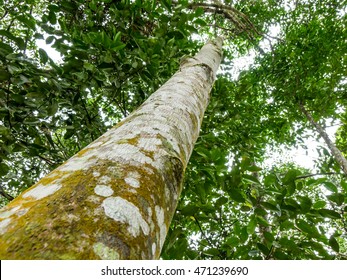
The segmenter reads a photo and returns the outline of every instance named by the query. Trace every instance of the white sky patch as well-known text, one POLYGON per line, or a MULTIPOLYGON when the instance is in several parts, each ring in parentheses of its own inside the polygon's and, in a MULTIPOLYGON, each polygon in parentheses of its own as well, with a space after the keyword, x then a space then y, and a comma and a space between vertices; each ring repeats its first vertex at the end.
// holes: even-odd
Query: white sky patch
MULTIPOLYGON (((306 168, 313 171, 315 167, 315 161, 319 160, 319 155, 318 151, 319 147, 324 147, 329 150, 326 144, 321 137, 318 141, 315 137, 311 136, 304 140, 302 146, 306 146, 308 148, 300 147, 293 147, 290 149, 286 148, 283 144, 281 147, 280 145, 276 151, 269 147, 266 153, 268 158, 264 161, 263 166, 266 168, 270 168, 274 165, 281 163, 289 163, 293 162, 299 166, 306 168)), ((339 126, 337 125, 331 125, 325 129, 330 138, 334 142, 335 140, 335 134, 339 126)), ((329 120, 326 122, 332 124, 332 120, 329 120)))
POLYGON ((40 48, 41 48, 46 51, 47 55, 56 63, 61 63, 62 61, 62 57, 60 53, 54 49, 49 45, 46 44, 45 40, 36 40, 36 45, 40 48))

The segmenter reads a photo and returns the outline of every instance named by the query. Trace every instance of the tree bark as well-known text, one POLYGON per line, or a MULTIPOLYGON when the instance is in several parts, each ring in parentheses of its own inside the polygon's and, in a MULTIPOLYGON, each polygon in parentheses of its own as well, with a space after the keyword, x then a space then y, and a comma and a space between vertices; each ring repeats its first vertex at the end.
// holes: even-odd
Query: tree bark
POLYGON ((174 214, 181 191, 184 172, 199 132, 204 112, 209 101, 210 93, 222 55, 222 39, 218 37, 215 41, 207 43, 196 56, 185 60, 177 73, 158 90, 134 112, 99 138, 27 190, 0 211, 0 259, 155 259, 159 257, 171 220, 174 214))
POLYGON ((328 135, 322 127, 316 122, 315 121, 312 116, 306 109, 303 104, 299 104, 299 106, 302 112, 307 118, 312 126, 315 127, 320 136, 321 136, 327 145, 330 151, 340 166, 345 175, 347 176, 347 161, 346 159, 341 152, 331 140, 328 135))

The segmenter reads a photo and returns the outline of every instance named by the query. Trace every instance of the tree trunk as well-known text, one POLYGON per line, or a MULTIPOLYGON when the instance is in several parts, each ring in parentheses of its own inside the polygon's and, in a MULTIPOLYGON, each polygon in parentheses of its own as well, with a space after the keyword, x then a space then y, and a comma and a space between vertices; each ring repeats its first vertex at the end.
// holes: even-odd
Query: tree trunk
POLYGON ((345 175, 347 176, 347 161, 346 159, 341 152, 336 146, 330 139, 329 137, 322 127, 316 122, 315 121, 312 116, 306 109, 303 104, 299 104, 301 110, 307 118, 311 124, 313 126, 314 126, 319 134, 324 140, 330 150, 336 161, 337 161, 345 175))
POLYGON ((135 111, 128 117, 23 193, 0 211, 0 259, 155 259, 159 257, 170 223, 175 211, 181 190, 184 172, 197 137, 217 70, 221 61, 222 51, 222 39, 218 37, 215 41, 207 43, 196 56, 186 60, 181 65, 180 70, 135 111))

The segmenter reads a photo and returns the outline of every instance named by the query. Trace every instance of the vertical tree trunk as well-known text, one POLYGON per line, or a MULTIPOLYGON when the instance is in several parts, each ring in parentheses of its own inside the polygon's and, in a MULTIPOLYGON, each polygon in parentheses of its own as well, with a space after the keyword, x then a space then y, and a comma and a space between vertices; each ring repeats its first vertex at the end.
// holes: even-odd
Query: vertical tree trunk
POLYGON ((316 122, 315 121, 312 116, 306 109, 303 104, 299 104, 301 110, 307 118, 313 127, 315 127, 320 136, 322 137, 330 150, 335 159, 339 164, 342 170, 347 177, 347 161, 346 159, 341 152, 336 146, 330 139, 329 137, 322 127, 316 122))
POLYGON ((222 54, 222 39, 218 38, 213 42, 207 43, 196 56, 188 59, 182 64, 180 70, 135 111, 128 117, 26 191, 0 211, 0 259, 154 259, 159 257, 181 191, 183 175, 197 137, 222 54))

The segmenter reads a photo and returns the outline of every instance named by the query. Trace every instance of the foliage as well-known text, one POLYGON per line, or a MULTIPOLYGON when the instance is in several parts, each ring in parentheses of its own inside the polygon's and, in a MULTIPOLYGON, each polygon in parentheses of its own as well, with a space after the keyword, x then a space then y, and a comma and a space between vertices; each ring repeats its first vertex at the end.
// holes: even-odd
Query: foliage
MULTIPOLYGON (((301 103, 324 128, 332 120, 341 125, 337 135, 337 144, 343 154, 347 155, 346 134, 346 28, 345 1, 324 0, 320 1, 222 1, 224 5, 237 9, 238 21, 232 23, 218 8, 199 5, 204 1, 72 0, 54 1, 36 0, 14 1, 0 0, 0 165, 1 189, 14 196, 33 184, 36 180, 60 164, 135 109, 179 68, 179 62, 182 57, 195 53, 205 39, 219 35, 225 36, 225 56, 222 69, 214 86, 211 101, 187 171, 184 189, 162 253, 163 259, 347 259, 347 253, 347 182, 340 169, 328 150, 324 148, 314 170, 308 170, 291 163, 266 167, 264 161, 268 148, 284 145, 290 147, 303 145, 308 130, 313 129, 298 107, 301 103), (256 61, 236 78, 230 74, 235 57, 255 52, 256 61), (43 40, 62 55, 60 61, 53 60, 45 50, 37 46, 37 40, 43 40), (275 27, 281 30, 277 38, 269 31, 275 27)), ((7 199, 3 197, 1 203, 6 205, 7 199)))

